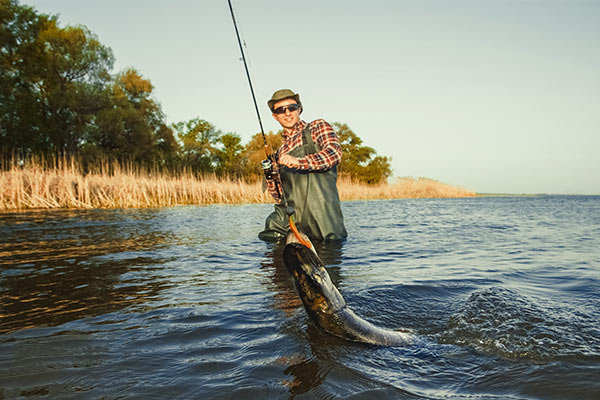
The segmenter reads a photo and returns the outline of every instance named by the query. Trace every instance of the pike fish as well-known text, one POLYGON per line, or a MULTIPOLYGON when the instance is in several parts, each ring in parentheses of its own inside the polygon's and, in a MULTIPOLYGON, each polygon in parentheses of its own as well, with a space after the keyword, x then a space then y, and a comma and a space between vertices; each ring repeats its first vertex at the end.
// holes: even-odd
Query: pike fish
MULTIPOLYGON (((347 305, 342 295, 333 284, 321 260, 311 244, 311 249, 301 243, 294 234, 290 231, 283 252, 284 264, 293 278, 296 289, 300 298, 309 317, 317 327, 329 333, 348 340, 376 345, 391 346, 399 346, 411 344, 414 338, 413 334, 408 331, 397 331, 379 327, 355 314, 347 305)), ((304 240, 310 244, 309 238, 300 232, 304 240)))

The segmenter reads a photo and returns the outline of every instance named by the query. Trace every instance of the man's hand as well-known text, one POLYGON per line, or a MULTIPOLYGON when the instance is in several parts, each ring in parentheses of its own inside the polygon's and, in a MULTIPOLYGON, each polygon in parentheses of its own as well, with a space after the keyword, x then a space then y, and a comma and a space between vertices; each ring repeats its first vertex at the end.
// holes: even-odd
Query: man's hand
POLYGON ((284 165, 290 168, 298 169, 300 167, 300 163, 298 159, 298 158, 291 156, 287 154, 283 154, 285 155, 280 156, 278 161, 280 165, 284 165))

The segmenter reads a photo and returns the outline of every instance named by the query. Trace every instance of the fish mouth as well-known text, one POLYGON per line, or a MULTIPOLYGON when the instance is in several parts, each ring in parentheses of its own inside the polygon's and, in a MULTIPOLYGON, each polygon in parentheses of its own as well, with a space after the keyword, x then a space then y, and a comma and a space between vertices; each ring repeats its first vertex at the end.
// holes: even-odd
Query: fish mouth
POLYGON ((299 231, 297 232, 300 236, 300 238, 298 238, 294 232, 290 230, 288 233, 286 240, 286 244, 294 243, 298 243, 302 244, 301 239, 306 243, 310 244, 310 248, 314 250, 314 246, 308 237, 303 233, 299 231))
POLYGON ((318 272, 319 267, 323 264, 313 250, 308 249, 306 246, 297 242, 293 242, 286 245, 284 249, 284 260, 289 272, 297 279, 298 277, 296 274, 304 275, 312 280, 316 280, 320 279, 318 272))
POLYGON ((304 234, 300 232, 304 241, 309 243, 312 246, 309 248, 300 242, 296 235, 291 232, 289 232, 284 250, 284 262, 288 270, 293 277, 297 281, 301 280, 309 284, 313 291, 322 291, 321 287, 323 283, 323 274, 327 274, 321 260, 315 251, 314 246, 304 234))
POLYGON ((307 235, 299 231, 297 232, 300 237, 297 236, 291 229, 288 233, 286 240, 286 245, 293 244, 298 244, 308 249, 313 253, 316 258, 315 262, 318 264, 323 265, 323 264, 316 252, 314 244, 310 240, 307 235), (305 245, 308 244, 308 246, 305 245))
POLYGON ((316 311, 318 309, 324 312, 334 309, 340 308, 345 305, 345 301, 337 289, 333 284, 324 264, 318 255, 314 246, 305 234, 298 232, 302 240, 310 245, 310 248, 301 243, 300 239, 291 231, 288 235, 283 253, 284 264, 293 278, 298 292, 307 310, 316 311))
POLYGON ((339 292, 332 283, 329 275, 319 257, 313 249, 309 249, 301 243, 292 242, 286 245, 283 251, 284 264, 293 278, 298 293, 303 303, 305 308, 309 314, 315 314, 328 315, 345 306, 345 301, 339 292))
POLYGON ((286 245, 283 252, 284 263, 293 279, 298 293, 304 305, 308 312, 315 312, 325 304, 327 300, 327 290, 322 275, 321 269, 324 269, 317 255, 301 243, 291 243, 286 245))

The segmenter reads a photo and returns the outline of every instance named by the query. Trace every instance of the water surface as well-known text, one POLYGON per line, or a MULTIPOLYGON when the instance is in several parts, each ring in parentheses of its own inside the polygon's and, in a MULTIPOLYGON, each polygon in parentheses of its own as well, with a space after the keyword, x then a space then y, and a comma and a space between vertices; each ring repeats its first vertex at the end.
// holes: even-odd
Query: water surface
POLYGON ((544 196, 354 202, 341 203, 350 237, 342 245, 317 246, 333 280, 356 313, 382 327, 412 329, 422 339, 408 347, 377 347, 344 341, 319 331, 308 320, 281 259, 282 246, 263 242, 256 238, 272 205, 189 207, 134 210, 55 211, 0 214, 0 398, 211 398, 357 398, 600 399, 600 196, 544 196))

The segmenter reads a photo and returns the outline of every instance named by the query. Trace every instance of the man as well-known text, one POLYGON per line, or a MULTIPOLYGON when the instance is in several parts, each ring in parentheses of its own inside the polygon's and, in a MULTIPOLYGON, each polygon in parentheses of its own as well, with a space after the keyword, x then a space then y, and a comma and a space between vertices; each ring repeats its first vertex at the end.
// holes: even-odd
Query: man
POLYGON ((337 179, 337 168, 342 156, 341 146, 337 137, 330 124, 321 119, 308 123, 300 119, 300 115, 303 110, 299 95, 288 89, 283 89, 275 92, 267 103, 275 120, 279 122, 283 128, 283 143, 275 154, 277 162, 273 167, 279 175, 272 179, 267 179, 267 188, 277 202, 274 212, 267 217, 264 230, 258 236, 264 240, 274 240, 286 236, 289 228, 285 206, 277 192, 277 187, 284 192, 288 205, 295 210, 295 219, 297 227, 311 239, 324 240, 337 240, 346 238, 347 234, 344 225, 336 183, 337 179))

